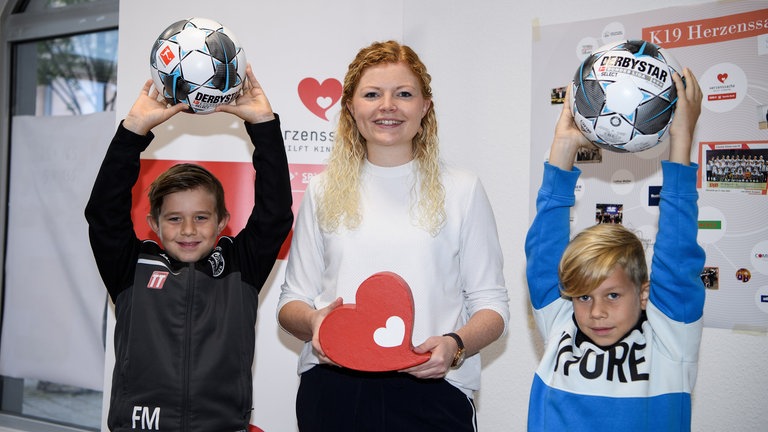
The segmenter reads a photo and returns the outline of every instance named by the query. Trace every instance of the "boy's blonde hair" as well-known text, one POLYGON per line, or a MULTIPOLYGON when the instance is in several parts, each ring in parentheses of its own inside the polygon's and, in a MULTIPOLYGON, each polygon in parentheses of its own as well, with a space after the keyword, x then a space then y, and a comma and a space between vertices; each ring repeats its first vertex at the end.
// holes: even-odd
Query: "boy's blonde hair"
POLYGON ((644 247, 639 238, 630 230, 619 224, 598 224, 584 230, 574 237, 567 247, 561 259, 559 267, 559 277, 561 284, 561 294, 573 298, 589 294, 611 275, 617 264, 622 267, 639 292, 643 284, 649 280, 644 247))

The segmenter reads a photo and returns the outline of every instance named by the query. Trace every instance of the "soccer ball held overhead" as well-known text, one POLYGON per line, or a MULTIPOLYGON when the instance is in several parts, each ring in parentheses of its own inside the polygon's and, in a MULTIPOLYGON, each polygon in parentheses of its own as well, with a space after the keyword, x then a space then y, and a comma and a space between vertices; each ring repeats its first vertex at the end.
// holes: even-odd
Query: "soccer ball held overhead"
POLYGON ((600 47, 582 62, 575 74, 572 84, 570 105, 576 124, 587 138, 599 147, 617 152, 639 152, 656 146, 663 141, 674 114, 677 98, 677 93, 672 77, 673 72, 681 72, 681 68, 668 52, 656 45, 642 40, 625 40, 600 47))
POLYGON ((151 51, 150 61, 151 75, 159 92, 163 95, 169 104, 184 103, 188 104, 193 112, 203 114, 213 112, 218 105, 231 103, 238 97, 245 77, 246 63, 245 55, 235 35, 227 28, 217 21, 196 17, 175 22, 165 29, 156 40, 151 51))

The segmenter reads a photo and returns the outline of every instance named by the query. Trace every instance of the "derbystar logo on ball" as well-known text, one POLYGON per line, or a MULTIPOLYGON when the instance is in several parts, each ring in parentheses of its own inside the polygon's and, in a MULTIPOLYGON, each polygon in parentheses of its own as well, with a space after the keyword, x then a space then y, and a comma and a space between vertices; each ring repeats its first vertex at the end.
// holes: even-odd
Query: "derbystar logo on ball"
POLYGON ((665 62, 658 60, 651 62, 633 58, 628 52, 618 56, 606 56, 601 59, 599 70, 603 76, 615 76, 619 73, 623 73, 632 76, 636 76, 660 88, 664 87, 670 78, 670 74, 665 62))
POLYGON ((233 101, 238 97, 239 93, 234 93, 225 95, 213 94, 208 94, 200 90, 195 95, 191 108, 195 111, 209 112, 215 109, 219 105, 231 103, 233 101))

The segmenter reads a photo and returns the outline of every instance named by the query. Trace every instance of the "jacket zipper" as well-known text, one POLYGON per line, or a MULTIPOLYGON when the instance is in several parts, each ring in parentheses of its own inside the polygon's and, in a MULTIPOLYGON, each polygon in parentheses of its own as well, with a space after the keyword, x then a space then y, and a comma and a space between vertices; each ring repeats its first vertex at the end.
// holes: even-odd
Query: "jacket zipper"
POLYGON ((184 340, 184 354, 182 364, 182 400, 180 428, 181 431, 190 431, 189 419, 190 403, 189 391, 191 339, 192 313, 194 301, 195 289, 194 277, 195 273, 194 263, 190 263, 188 267, 189 271, 187 284, 188 292, 186 296, 186 310, 184 340))

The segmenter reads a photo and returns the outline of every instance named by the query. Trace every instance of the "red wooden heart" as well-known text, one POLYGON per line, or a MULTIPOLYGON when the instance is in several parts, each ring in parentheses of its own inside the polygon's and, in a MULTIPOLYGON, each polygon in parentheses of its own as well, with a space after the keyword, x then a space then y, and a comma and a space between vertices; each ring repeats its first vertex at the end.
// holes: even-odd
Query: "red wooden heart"
POLYGON ((335 309, 326 316, 319 330, 319 340, 325 354, 336 363, 347 368, 363 371, 392 371, 404 369, 424 362, 430 358, 430 353, 420 354, 413 352, 412 337, 414 317, 413 297, 409 286, 400 276, 392 272, 380 272, 371 276, 360 285, 357 291, 355 304, 345 304, 335 309))

